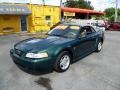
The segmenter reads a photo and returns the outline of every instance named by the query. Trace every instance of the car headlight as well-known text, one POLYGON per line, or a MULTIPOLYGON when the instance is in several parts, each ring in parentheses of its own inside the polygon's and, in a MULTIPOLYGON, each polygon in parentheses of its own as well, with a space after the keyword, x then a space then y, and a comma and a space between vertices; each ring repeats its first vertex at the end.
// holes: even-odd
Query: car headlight
POLYGON ((44 58, 48 57, 48 54, 45 52, 41 53, 27 53, 26 56, 28 58, 44 58))

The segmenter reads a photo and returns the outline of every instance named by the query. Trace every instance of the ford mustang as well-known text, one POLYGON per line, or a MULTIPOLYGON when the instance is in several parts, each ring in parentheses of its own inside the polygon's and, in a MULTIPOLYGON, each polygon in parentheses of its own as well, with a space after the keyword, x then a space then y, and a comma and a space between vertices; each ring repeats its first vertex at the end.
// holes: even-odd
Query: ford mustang
POLYGON ((58 72, 62 72, 66 71, 69 67, 71 63, 75 62, 75 61, 80 59, 95 51, 98 52, 100 52, 102 48, 102 45, 104 41, 104 32, 101 30, 96 30, 91 26, 82 26, 75 24, 69 24, 65 23, 67 24, 61 24, 57 26, 53 29, 48 32, 48 36, 45 38, 40 39, 42 38, 35 37, 31 38, 21 41, 14 45, 14 48, 10 50, 10 54, 14 62, 21 67, 33 70, 48 69, 56 70, 58 72))

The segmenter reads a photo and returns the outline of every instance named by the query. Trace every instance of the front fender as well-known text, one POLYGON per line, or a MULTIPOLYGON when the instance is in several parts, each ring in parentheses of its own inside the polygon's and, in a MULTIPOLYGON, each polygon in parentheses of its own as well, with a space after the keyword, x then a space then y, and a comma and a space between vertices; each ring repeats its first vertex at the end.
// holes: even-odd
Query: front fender
POLYGON ((55 58, 56 59, 61 52, 66 51, 68 51, 73 57, 73 50, 72 46, 68 45, 67 46, 65 45, 61 45, 53 47, 52 48, 48 50, 49 55, 55 58))

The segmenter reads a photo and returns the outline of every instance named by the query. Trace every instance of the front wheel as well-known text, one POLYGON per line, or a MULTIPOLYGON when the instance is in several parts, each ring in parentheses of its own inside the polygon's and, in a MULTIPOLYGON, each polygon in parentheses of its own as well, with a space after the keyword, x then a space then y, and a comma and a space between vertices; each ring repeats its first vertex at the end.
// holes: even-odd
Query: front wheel
POLYGON ((69 52, 65 51, 59 54, 55 63, 55 65, 54 69, 58 72, 63 72, 67 70, 69 68, 71 59, 71 54, 70 56, 69 52))
POLYGON ((97 47, 96 51, 99 52, 101 51, 102 47, 102 42, 100 40, 97 45, 97 47))

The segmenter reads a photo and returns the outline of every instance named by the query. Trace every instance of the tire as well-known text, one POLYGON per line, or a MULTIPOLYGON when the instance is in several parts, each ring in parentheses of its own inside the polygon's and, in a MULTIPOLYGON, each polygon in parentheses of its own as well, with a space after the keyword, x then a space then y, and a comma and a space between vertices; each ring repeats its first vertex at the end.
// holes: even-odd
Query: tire
POLYGON ((55 68, 54 66, 55 71, 60 72, 64 72, 70 67, 71 59, 71 55, 68 53, 70 52, 64 51, 60 53, 57 58, 55 64, 55 68))
POLYGON ((96 52, 100 52, 102 48, 102 42, 100 41, 98 41, 97 45, 96 52))

